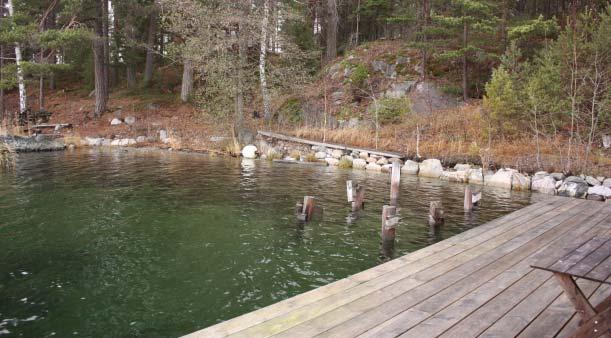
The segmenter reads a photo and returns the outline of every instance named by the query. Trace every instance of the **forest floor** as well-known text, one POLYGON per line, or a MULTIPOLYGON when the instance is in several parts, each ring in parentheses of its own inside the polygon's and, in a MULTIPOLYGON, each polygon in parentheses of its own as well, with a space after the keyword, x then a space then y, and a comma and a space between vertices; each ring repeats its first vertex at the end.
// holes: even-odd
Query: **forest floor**
MULTIPOLYGON (((568 136, 540 137, 538 161, 536 140, 528 130, 511 139, 489 138, 480 99, 468 103, 437 108, 427 112, 411 112, 397 123, 383 124, 377 134, 373 127, 369 99, 351 94, 351 88, 342 67, 359 64, 366 65, 382 60, 388 64, 396 62, 398 75, 394 78, 373 72, 369 74, 377 92, 384 92, 394 84, 415 79, 417 67, 413 51, 389 42, 381 42, 360 47, 350 55, 329 66, 312 83, 300 88, 292 95, 274 97, 273 106, 278 115, 270 126, 261 119, 252 117, 253 108, 246 109, 242 129, 254 136, 258 130, 268 130, 316 140, 405 153, 410 158, 438 158, 448 166, 458 162, 489 163, 492 169, 505 166, 532 173, 541 169, 550 172, 567 171, 568 153, 568 136), (361 119, 359 125, 348 128, 322 128, 323 110, 328 112, 324 118, 333 118, 336 125, 343 114, 361 119), (306 120, 292 123, 283 108, 292 100, 297 100, 303 108, 306 120), (322 92, 323 87, 328 93, 340 92, 344 94, 341 101, 331 99, 322 92), (401 67, 400 60, 406 60, 401 67)), ((171 139, 167 144, 156 141, 137 145, 220 153, 239 152, 233 140, 233 119, 214 116, 191 104, 180 103, 175 85, 160 84, 164 89, 116 89, 111 93, 107 112, 97 119, 93 117, 94 100, 86 89, 75 84, 67 89, 46 92, 45 108, 53 114, 49 123, 70 123, 74 127, 65 135, 78 137, 133 138, 140 136, 158 139, 159 130, 166 130, 171 139), (136 123, 111 126, 110 121, 114 118, 124 119, 129 116, 135 117, 136 123)), ((603 148, 598 140, 586 158, 585 147, 572 145, 570 161, 572 172, 611 177, 611 150, 603 148)), ((17 111, 17 91, 6 94, 6 111, 17 111)), ((38 107, 37 88, 32 84, 28 101, 30 107, 38 107)), ((436 88, 452 87, 446 76, 433 81, 436 88)), ((173 83, 176 74, 164 74, 161 78, 173 83)), ((445 65, 437 65, 439 74, 449 72, 445 65)), ((255 98, 253 105, 260 106, 260 99, 255 98)), ((419 98, 410 96, 412 105, 419 98)))

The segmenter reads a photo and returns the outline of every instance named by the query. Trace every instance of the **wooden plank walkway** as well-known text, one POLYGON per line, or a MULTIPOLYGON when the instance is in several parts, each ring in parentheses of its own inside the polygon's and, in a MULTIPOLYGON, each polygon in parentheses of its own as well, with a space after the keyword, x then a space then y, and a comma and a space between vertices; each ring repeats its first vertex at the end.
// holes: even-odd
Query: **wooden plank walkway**
MULTIPOLYGON (((569 250, 573 241, 611 230, 611 204, 577 199, 551 197, 547 200, 532 205, 443 241, 333 283, 188 335, 188 337, 402 337, 563 337, 574 330, 578 324, 572 305, 564 295, 550 272, 531 268, 532 262, 553 261, 559 258, 546 255, 545 248, 552 245, 569 250)), ((581 279, 577 282, 594 304, 611 294, 611 286, 581 279)))
POLYGON ((319 142, 285 135, 277 133, 262 131, 258 131, 258 134, 265 137, 278 139, 291 142, 323 147, 333 149, 337 149, 347 151, 351 151, 366 152, 372 155, 403 159, 407 156, 401 153, 384 151, 362 148, 354 147, 338 144, 319 142))

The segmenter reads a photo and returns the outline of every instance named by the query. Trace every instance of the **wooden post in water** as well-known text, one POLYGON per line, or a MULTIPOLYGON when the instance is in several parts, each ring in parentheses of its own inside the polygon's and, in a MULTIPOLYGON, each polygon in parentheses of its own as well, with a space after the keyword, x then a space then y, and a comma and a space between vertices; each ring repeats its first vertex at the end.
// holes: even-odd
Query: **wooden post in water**
POLYGON ((439 225, 444 223, 444 215, 442 203, 441 201, 433 201, 430 203, 429 220, 429 224, 432 225, 439 225))
POLYGON ((391 178, 391 184, 390 201, 391 205, 397 206, 397 200, 398 202, 400 183, 401 166, 398 161, 394 161, 392 165, 391 178))
POLYGON ((468 186, 466 186, 464 196, 464 210, 467 211, 471 211, 473 208, 473 195, 470 187, 468 186))
MULTIPOLYGON (((297 216, 298 220, 306 222, 311 220, 314 209, 315 204, 313 196, 305 196, 301 211, 297 216)), ((299 202, 296 207, 298 208, 299 206, 299 202)))
POLYGON ((352 210, 354 212, 358 210, 363 209, 364 205, 364 197, 365 191, 364 187, 359 184, 354 185, 352 181, 350 180, 346 182, 347 184, 347 192, 348 202, 351 202, 352 210))
POLYGON ((397 210, 396 206, 390 206, 384 205, 382 213, 382 218, 381 237, 383 241, 394 241, 396 232, 395 229, 399 222, 399 218, 397 214, 397 210))

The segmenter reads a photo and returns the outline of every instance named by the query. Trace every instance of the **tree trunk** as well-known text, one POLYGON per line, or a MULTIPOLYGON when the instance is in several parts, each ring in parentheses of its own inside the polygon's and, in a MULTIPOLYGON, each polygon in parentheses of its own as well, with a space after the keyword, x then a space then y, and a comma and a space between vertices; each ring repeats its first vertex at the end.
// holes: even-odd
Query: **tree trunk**
POLYGON ((104 36, 104 25, 103 20, 108 17, 104 17, 104 3, 107 0, 99 0, 96 4, 98 15, 98 17, 95 23, 95 31, 96 35, 93 41, 94 72, 95 72, 95 103, 94 116, 98 118, 107 110, 108 89, 108 85, 106 73, 107 70, 105 66, 106 62, 105 53, 105 46, 106 40, 104 36))
POLYGON ((137 83, 135 65, 134 65, 130 63, 126 65, 126 74, 127 84, 128 88, 132 88, 136 87, 136 81, 137 83))
POLYGON ((145 86, 150 85, 153 76, 154 56, 154 49, 156 34, 157 14, 155 10, 150 14, 148 26, 148 31, 146 51, 146 57, 144 74, 143 81, 145 86))
MULTIPOLYGON (((19 92, 19 113, 22 114, 27 110, 27 96, 24 77, 22 66, 22 58, 21 47, 18 41, 15 45, 15 57, 17 69, 17 77, 19 92)), ((13 0, 7 0, 7 7, 9 12, 9 16, 13 17, 14 13, 13 0)))
POLYGON ((193 87, 193 62, 190 60, 185 58, 183 64, 183 71, 181 91, 181 98, 182 102, 188 102, 192 93, 193 87))
POLYGON ((104 79, 106 83, 106 89, 105 94, 108 99, 110 84, 109 70, 110 64, 110 59, 109 36, 109 2, 106 0, 101 0, 102 4, 102 14, 100 19, 102 22, 103 49, 103 56, 104 58, 103 63, 103 67, 104 79))
MULTIPOLYGON (((423 43, 424 45, 421 51, 422 55, 420 75, 422 81, 426 80, 426 71, 428 54, 426 43, 427 45, 427 36, 425 31, 423 37, 423 43)), ((427 30, 430 22, 430 0, 423 0, 423 30, 427 30)))
POLYGON ((262 94, 264 117, 266 121, 271 120, 271 110, 270 97, 269 92, 267 87, 266 70, 267 39, 268 35, 269 16, 270 8, 269 4, 269 0, 264 0, 264 11, 262 21, 262 28, 260 40, 260 53, 259 62, 260 82, 262 94))
POLYGON ((462 77, 463 101, 467 101, 469 96, 468 89, 468 57, 467 53, 468 41, 468 24, 466 19, 463 24, 463 62, 462 77))
MULTIPOLYGON (((5 119, 5 107, 4 102, 5 104, 4 95, 4 90, 1 86, 0 89, 0 123, 2 123, 5 119)), ((1 81, 2 83, 3 79, 2 71, 4 67, 4 45, 0 45, 0 83, 1 81)), ((4 16, 3 14, 2 17, 4 16)))
POLYGON ((327 9, 326 7, 327 14, 326 23, 326 51, 325 49, 326 62, 329 62, 337 57, 337 41, 338 23, 337 0, 326 0, 327 9))
POLYGON ((245 33, 243 30, 244 26, 240 25, 240 29, 238 33, 238 50, 239 62, 237 72, 236 104, 235 119, 235 123, 234 127, 239 131, 241 128, 244 112, 244 72, 243 70, 246 64, 247 60, 247 43, 245 33))

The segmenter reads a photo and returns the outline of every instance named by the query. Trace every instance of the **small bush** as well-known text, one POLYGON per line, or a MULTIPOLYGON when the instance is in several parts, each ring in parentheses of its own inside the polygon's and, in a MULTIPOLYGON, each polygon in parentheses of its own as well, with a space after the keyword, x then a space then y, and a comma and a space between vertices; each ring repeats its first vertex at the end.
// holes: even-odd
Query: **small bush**
POLYGON ((284 104, 280 108, 278 113, 280 122, 286 121, 292 123, 300 123, 303 119, 303 113, 300 100, 296 98, 291 98, 284 102, 284 104))
POLYGON ((300 151, 296 150, 292 150, 289 155, 290 157, 298 160, 299 158, 300 160, 301 155, 300 151))
POLYGON ((369 76, 369 74, 368 70, 366 66, 362 64, 357 64, 354 68, 350 76, 350 83, 354 86, 358 88, 364 88, 365 84, 365 82, 369 76))
POLYGON ((318 160, 315 155, 314 153, 309 153, 305 155, 304 160, 306 162, 317 162, 318 160))
POLYGON ((344 169, 348 169, 352 168, 352 161, 349 160, 345 158, 343 158, 339 161, 338 166, 339 168, 344 169))
MULTIPOLYGON (((411 112, 409 99, 405 98, 383 98, 378 101, 378 117, 380 124, 396 123, 401 121, 404 116, 411 112)), ((375 104, 371 104, 369 109, 371 114, 375 117, 375 104)))
POLYGON ((282 159, 282 154, 272 149, 273 150, 269 150, 266 155, 268 161, 273 161, 278 159, 282 159))

